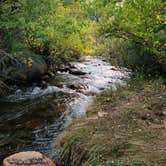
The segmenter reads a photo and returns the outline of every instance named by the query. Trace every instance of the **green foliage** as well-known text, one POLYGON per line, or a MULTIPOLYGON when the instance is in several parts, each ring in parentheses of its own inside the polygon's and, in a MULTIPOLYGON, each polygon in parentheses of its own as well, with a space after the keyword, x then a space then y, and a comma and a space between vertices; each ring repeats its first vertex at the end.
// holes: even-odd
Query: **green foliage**
MULTIPOLYGON (((156 64, 166 64, 166 53, 165 49, 166 31, 165 27, 166 23, 165 18, 165 8, 166 2, 162 0, 149 0, 145 1, 141 0, 126 0, 120 2, 112 3, 116 1, 109 1, 104 7, 104 12, 100 15, 101 19, 100 24, 101 24, 100 29, 101 34, 111 38, 120 38, 128 42, 131 47, 127 50, 136 50, 135 53, 137 55, 133 55, 133 53, 130 53, 135 59, 138 63, 142 63, 145 67, 150 59, 151 66, 146 66, 150 68, 156 64), (141 61, 142 57, 144 60, 141 61), (140 60, 139 57, 137 57, 140 56, 140 60)), ((134 63, 133 61, 133 65, 135 65, 134 63)))
POLYGON ((153 54, 150 54, 149 51, 143 49, 145 47, 140 44, 128 40, 113 38, 106 44, 108 45, 109 43, 109 51, 110 61, 113 65, 120 66, 124 66, 128 68, 131 68, 133 71, 142 73, 143 74, 148 76, 157 75, 165 72, 166 70, 166 63, 162 62, 160 62, 157 56, 153 54))
MULTIPOLYGON (((89 52, 89 53, 93 52, 91 50, 90 41, 88 40, 89 32, 90 27, 93 27, 89 24, 92 24, 88 18, 86 18, 86 13, 83 7, 84 3, 83 2, 75 1, 45 0, 37 0, 33 1, 25 0, 19 0, 15 1, 7 0, 0 2, 0 35, 2 39, 3 37, 5 47, 11 52, 15 49, 15 45, 21 45, 16 43, 22 43, 22 47, 27 47, 39 54, 46 56, 52 61, 59 63, 63 60, 73 57, 76 57, 80 54, 89 52)), ((14 50, 17 51, 18 49, 14 50)))
POLYGON ((141 0, 92 0, 83 1, 79 0, 34 0, 5 0, 0 2, 0 48, 6 47, 9 52, 16 52, 20 49, 28 48, 54 62, 59 63, 67 59, 76 58, 81 54, 92 54, 94 50, 98 50, 105 49, 104 45, 96 41, 96 36, 94 35, 97 27, 99 26, 99 32, 104 42, 109 39, 105 40, 105 36, 112 40, 105 46, 110 48, 113 52, 117 52, 118 56, 122 54, 118 61, 124 60, 125 66, 133 68, 137 71, 138 70, 151 72, 158 71, 166 71, 166 62, 165 41, 166 37, 165 27, 166 23, 165 18, 165 7, 166 3, 162 0, 149 0, 145 1, 141 0), (116 39, 120 37, 120 41, 116 39))

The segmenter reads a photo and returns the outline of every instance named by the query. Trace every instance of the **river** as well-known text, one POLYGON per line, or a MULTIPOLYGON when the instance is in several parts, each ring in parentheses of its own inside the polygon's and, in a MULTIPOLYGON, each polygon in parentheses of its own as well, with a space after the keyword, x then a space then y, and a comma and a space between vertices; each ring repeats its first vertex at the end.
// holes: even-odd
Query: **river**
POLYGON ((72 74, 68 72, 59 72, 49 81, 49 85, 45 88, 38 86, 32 86, 17 89, 15 93, 0 100, 0 161, 11 154, 22 151, 36 150, 43 153, 50 158, 55 158, 58 154, 58 150, 53 146, 59 134, 63 129, 66 122, 73 118, 79 117, 85 114, 88 106, 92 101, 94 96, 98 93, 108 88, 112 88, 116 91, 116 84, 125 85, 126 81, 130 76, 130 72, 123 68, 119 69, 114 67, 100 59, 95 57, 85 56, 83 61, 79 62, 71 62, 70 64, 74 70, 78 70, 87 74, 72 74))

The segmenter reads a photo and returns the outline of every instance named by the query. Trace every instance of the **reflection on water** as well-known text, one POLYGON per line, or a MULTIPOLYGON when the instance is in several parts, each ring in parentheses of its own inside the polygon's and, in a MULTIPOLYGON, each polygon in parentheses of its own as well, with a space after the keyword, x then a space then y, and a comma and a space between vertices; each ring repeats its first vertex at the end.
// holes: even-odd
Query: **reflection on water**
POLYGON ((75 117, 82 116, 86 111, 87 106, 92 100, 94 95, 107 88, 111 87, 115 88, 115 83, 125 84, 125 80, 129 78, 129 72, 125 69, 118 69, 114 68, 101 60, 90 57, 86 57, 85 61, 80 63, 72 63, 70 64, 76 68, 75 69, 88 73, 84 75, 73 75, 66 72, 62 73, 60 72, 50 81, 49 86, 44 89, 40 87, 27 87, 26 90, 17 90, 15 94, 11 95, 4 99, 0 99, 0 160, 13 153, 20 151, 30 150, 34 150, 39 151, 50 157, 55 156, 57 151, 53 148, 52 144, 56 139, 59 133, 63 128, 64 123, 69 119, 75 117))

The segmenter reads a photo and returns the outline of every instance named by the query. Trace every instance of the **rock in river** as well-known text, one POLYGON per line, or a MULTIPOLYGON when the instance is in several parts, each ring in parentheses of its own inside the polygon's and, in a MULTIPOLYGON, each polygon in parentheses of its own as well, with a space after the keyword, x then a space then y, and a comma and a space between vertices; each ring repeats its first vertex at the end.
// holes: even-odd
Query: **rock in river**
POLYGON ((0 80, 9 82, 15 81, 19 82, 20 80, 23 81, 35 79, 39 79, 40 77, 46 73, 47 69, 47 65, 45 61, 42 57, 31 52, 29 54, 27 58, 25 58, 26 62, 27 63, 22 62, 24 61, 22 60, 17 57, 17 58, 10 54, 4 51, 0 51, 0 80), (28 63, 28 59, 31 63, 29 66, 28 63))
POLYGON ((56 164, 48 158, 42 154, 38 152, 32 151, 26 151, 28 152, 23 152, 17 153, 6 158, 3 162, 3 166, 26 166, 24 165, 29 166, 56 166, 56 164))
POLYGON ((76 69, 69 69, 69 73, 75 75, 83 75, 88 74, 86 72, 76 69))

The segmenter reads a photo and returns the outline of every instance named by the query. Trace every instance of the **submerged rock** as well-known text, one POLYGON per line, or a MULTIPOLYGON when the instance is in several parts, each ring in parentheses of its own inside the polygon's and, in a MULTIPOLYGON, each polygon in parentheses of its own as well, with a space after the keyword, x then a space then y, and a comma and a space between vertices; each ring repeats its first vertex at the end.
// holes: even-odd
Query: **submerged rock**
POLYGON ((62 72, 66 72, 70 70, 70 66, 61 65, 58 69, 58 71, 62 72))
POLYGON ((42 154, 38 152, 32 151, 26 151, 28 152, 23 152, 17 153, 6 158, 3 162, 3 166, 26 166, 24 165, 29 166, 56 166, 56 164, 51 160, 42 154))
POLYGON ((77 90, 86 89, 86 86, 82 84, 72 84, 68 86, 69 88, 73 90, 77 90))

